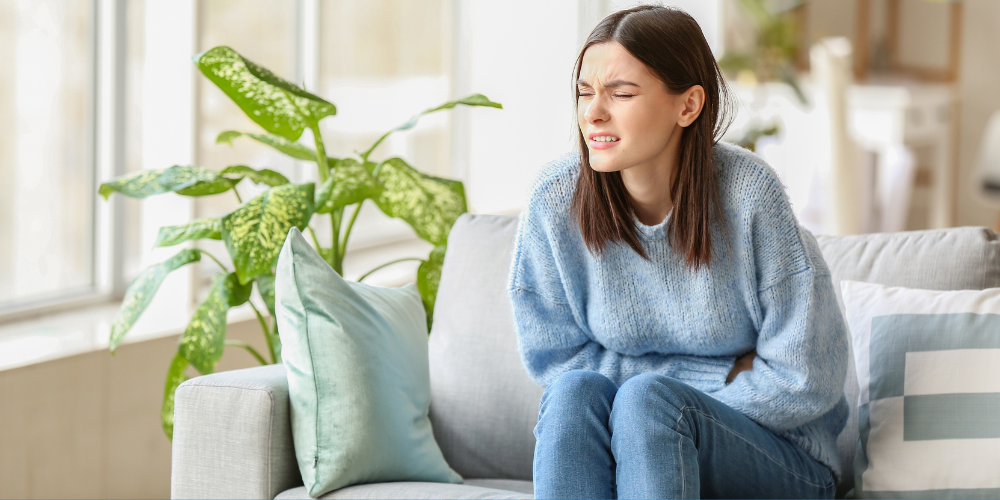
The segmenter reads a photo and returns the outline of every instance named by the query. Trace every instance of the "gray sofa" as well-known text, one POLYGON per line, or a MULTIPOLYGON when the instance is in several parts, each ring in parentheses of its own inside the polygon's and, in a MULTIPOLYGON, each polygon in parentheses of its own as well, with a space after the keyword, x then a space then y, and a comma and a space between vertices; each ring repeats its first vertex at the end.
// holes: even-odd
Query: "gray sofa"
MULTIPOLYGON (((432 399, 430 415, 437 441, 450 465, 466 479, 463 485, 406 482, 358 485, 332 492, 322 498, 528 498, 532 496, 533 430, 542 389, 530 381, 520 364, 505 285, 516 223, 514 216, 463 215, 452 230, 439 289, 433 330, 429 341, 432 399)), ((179 498, 307 498, 295 461, 290 425, 288 390, 283 366, 277 365, 221 373, 190 379, 177 389, 172 466, 172 497, 179 498)), ((1000 237, 988 228, 963 228, 841 237, 817 237, 836 284, 841 278, 928 289, 980 289, 1000 286, 1000 237)), ((856 406, 838 442, 845 478, 838 486, 838 497, 843 497, 853 486, 852 464, 858 439, 856 406)), ((845 391, 853 407, 856 403, 858 390, 852 356, 845 391)))

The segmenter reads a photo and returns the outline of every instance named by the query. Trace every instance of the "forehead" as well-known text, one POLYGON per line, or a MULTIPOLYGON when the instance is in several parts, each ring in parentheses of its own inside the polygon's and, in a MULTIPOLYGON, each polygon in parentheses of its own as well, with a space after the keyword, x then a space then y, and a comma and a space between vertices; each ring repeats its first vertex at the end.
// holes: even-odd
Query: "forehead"
POLYGON ((651 82, 655 78, 646 66, 625 49, 622 45, 616 42, 608 42, 590 46, 583 55, 580 71, 580 79, 592 85, 597 85, 614 80, 625 80, 634 82, 640 85, 651 82))

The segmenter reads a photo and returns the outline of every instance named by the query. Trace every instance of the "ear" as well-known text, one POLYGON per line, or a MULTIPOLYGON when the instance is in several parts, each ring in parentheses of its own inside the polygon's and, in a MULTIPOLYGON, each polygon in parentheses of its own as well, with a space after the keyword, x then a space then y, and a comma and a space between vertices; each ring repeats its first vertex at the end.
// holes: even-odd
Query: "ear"
POLYGON ((705 98, 705 93, 703 87, 699 85, 694 85, 679 96, 682 107, 678 119, 677 124, 682 127, 686 127, 692 124, 699 116, 704 106, 705 98))

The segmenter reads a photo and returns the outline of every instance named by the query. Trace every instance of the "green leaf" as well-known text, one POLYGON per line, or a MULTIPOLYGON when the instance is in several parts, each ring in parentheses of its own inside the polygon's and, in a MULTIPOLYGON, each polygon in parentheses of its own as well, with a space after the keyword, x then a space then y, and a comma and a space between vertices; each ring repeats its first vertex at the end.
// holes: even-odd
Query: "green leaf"
POLYGON ((386 138, 394 132, 399 131, 406 130, 414 127, 422 116, 439 111, 453 108, 458 105, 489 107, 502 109, 502 104, 491 101, 485 96, 481 94, 473 94, 461 99, 447 102, 433 108, 428 109, 412 117, 405 123, 390 130, 384 134, 367 150, 361 154, 362 158, 367 159, 371 152, 386 138))
POLYGON ((274 289, 275 277, 273 274, 263 274, 256 277, 255 281, 257 285, 258 291, 272 317, 275 317, 275 287, 274 289))
POLYGON ((287 184, 273 188, 244 203, 238 208, 222 218, 222 237, 232 258, 240 283, 246 283, 257 276, 268 273, 275 262, 289 230, 293 227, 301 229, 307 225, 313 212, 313 198, 314 186, 311 182, 304 184, 287 184))
POLYGON ((221 175, 236 178, 236 182, 245 177, 256 183, 262 183, 273 187, 290 183, 288 179, 280 173, 270 169, 263 169, 257 170, 244 165, 236 165, 227 167, 221 171, 221 175))
POLYGON ((179 351, 190 364, 203 374, 212 373, 223 352, 226 329, 226 316, 231 304, 238 302, 240 297, 245 302, 252 288, 249 284, 241 285, 234 273, 219 273, 215 277, 208 295, 195 311, 188 324, 181 338, 179 351))
POLYGON ((231 145, 233 139, 242 136, 249 137, 259 142, 272 147, 289 156, 297 159, 309 161, 316 161, 316 154, 312 149, 297 142, 290 141, 280 136, 272 134, 261 134, 242 132, 232 130, 228 130, 221 133, 217 136, 216 143, 226 143, 231 145))
POLYGON ((243 110, 249 118, 269 132, 293 141, 298 140, 305 128, 318 123, 322 118, 336 114, 336 107, 331 103, 277 76, 267 69, 244 58, 234 50, 225 46, 218 46, 193 58, 199 69, 243 110))
MULTIPOLYGON (((353 158, 347 158, 330 162, 331 174, 317 191, 315 203, 317 213, 328 213, 334 210, 378 196, 381 192, 382 188, 371 174, 369 169, 353 158)), ((375 163, 368 162, 373 169, 375 163)))
POLYGON ((161 227, 156 241, 153 247, 162 247, 175 245, 184 241, 201 239, 205 238, 218 240, 221 239, 221 226, 219 218, 201 218, 182 225, 161 227))
POLYGON ((189 364, 179 351, 173 359, 167 373, 163 401, 161 409, 161 422, 163 429, 169 440, 172 441, 172 437, 174 418, 174 409, 175 393, 178 386, 189 378, 185 375, 185 370, 189 364))
POLYGON ((429 333, 432 325, 434 307, 442 269, 446 248, 445 246, 437 246, 430 253, 427 260, 422 261, 417 270, 417 284, 420 295, 425 308, 428 330, 429 333))
POLYGON ((135 198, 144 198, 151 195, 172 192, 188 196, 200 196, 220 193, 231 189, 234 183, 221 177, 219 172, 198 167, 176 165, 166 169, 142 171, 117 178, 102 184, 99 189, 99 193, 106 199, 114 192, 118 192, 124 195, 135 198))
POLYGON ((389 216, 403 219, 414 229, 418 236, 435 245, 440 246, 446 245, 448 235, 452 226, 459 216, 467 211, 464 188, 461 182, 428 175, 418 171, 399 158, 391 158, 378 165, 375 177, 383 185, 383 192, 374 200, 380 209, 389 216))
POLYGON ((200 260, 201 252, 197 249, 185 249, 163 262, 149 267, 137 276, 127 289, 121 306, 118 313, 111 326, 109 348, 112 354, 124 336, 149 304, 163 281, 169 273, 186 264, 200 260))
POLYGON ((422 116, 439 111, 453 108, 458 105, 476 106, 483 107, 489 107, 502 109, 502 104, 491 101, 485 96, 481 94, 473 94, 461 99, 447 102, 433 108, 431 108, 411 117, 407 122, 393 129, 395 131, 400 131, 409 129, 415 126, 422 116))
POLYGON ((251 281, 245 284, 240 284, 238 278, 235 273, 230 273, 233 284, 230 291, 229 298, 229 308, 236 307, 248 302, 253 289, 251 281))

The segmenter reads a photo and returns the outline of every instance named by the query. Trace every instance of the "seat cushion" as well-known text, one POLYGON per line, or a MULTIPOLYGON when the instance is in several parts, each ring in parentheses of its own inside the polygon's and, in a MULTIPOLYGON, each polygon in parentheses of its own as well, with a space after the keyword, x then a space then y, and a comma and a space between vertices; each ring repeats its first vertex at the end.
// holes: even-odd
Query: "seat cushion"
MULTIPOLYGON (((496 499, 533 499, 532 483, 528 481, 482 479, 480 480, 469 480, 463 485, 419 482, 398 482, 354 485, 330 492, 320 497, 322 499, 496 499)), ((275 498, 279 499, 310 499, 304 487, 297 487, 283 492, 275 498)))
POLYGON ((462 215, 452 229, 442 270, 429 342, 431 398, 430 416, 435 437, 449 465, 465 478, 494 478, 531 480, 534 445, 533 429, 536 422, 542 389, 529 379, 520 361, 510 305, 505 291, 517 222, 514 216, 462 215))
MULTIPOLYGON (((1000 238, 995 231, 979 227, 962 227, 945 229, 847 236, 817 236, 820 248, 829 267, 842 313, 844 312, 840 286, 840 280, 860 281, 892 286, 937 290, 985 289, 1000 286, 1000 238)), ((854 485, 854 476, 848 473, 852 469, 859 437, 857 404, 859 391, 852 346, 844 390, 851 408, 847 425, 838 438, 838 450, 844 477, 838 488, 838 497, 843 497, 854 485)))

